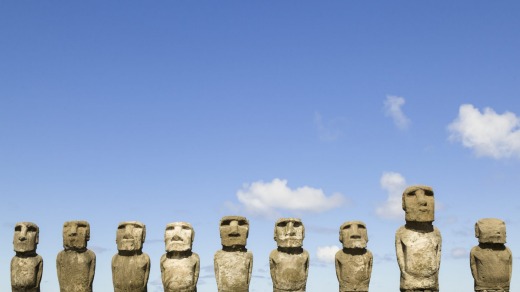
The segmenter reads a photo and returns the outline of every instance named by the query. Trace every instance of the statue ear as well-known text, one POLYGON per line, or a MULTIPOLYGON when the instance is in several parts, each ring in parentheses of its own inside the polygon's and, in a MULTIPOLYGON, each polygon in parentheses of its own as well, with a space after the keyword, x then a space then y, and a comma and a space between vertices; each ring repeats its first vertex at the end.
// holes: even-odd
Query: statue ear
POLYGON ((146 228, 147 227, 143 226, 142 237, 142 243, 146 242, 145 241, 146 235, 146 228))
POLYGON ((195 232, 193 228, 190 229, 192 230, 191 243, 193 244, 195 236, 195 232))
POLYGON ((478 227, 478 223, 479 222, 475 223, 475 237, 478 238, 479 238, 480 234, 479 225, 478 227))

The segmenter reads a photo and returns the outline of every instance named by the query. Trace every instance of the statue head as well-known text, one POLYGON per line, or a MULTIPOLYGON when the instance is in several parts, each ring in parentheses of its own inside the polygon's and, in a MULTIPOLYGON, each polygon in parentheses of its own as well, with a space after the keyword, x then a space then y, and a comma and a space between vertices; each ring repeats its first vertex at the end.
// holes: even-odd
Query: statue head
POLYGON ((240 216, 224 216, 220 221, 220 226, 219 228, 220 232, 221 244, 228 247, 235 246, 246 246, 249 230, 249 224, 248 220, 244 217, 240 216))
POLYGON ((485 218, 477 221, 475 225, 475 237, 478 238, 479 243, 491 243, 506 244, 506 227, 505 222, 499 219, 493 218, 485 218))
POLYGON ((25 253, 32 252, 36 251, 37 245, 39 241, 39 227, 35 223, 29 222, 19 222, 15 224, 13 243, 14 247, 14 251, 20 253, 25 253))
POLYGON ((431 187, 426 186, 422 185, 414 185, 416 186, 411 186, 405 189, 402 196, 402 206, 405 213, 406 221, 417 222, 434 222, 434 193, 431 187))
POLYGON ((166 252, 179 251, 177 252, 191 250, 195 235, 195 232, 191 224, 184 222, 174 222, 166 225, 165 234, 164 233, 165 248, 166 252))
POLYGON ((339 231, 339 240, 343 245, 344 248, 366 248, 368 240, 368 236, 365 222, 359 221, 349 221, 342 224, 339 231))
POLYGON ((274 238, 277 243, 278 247, 288 248, 297 247, 302 247, 305 234, 304 226, 300 219, 296 218, 282 218, 277 220, 275 224, 274 234, 274 238))
POLYGON ((90 224, 86 221, 66 221, 63 226, 63 245, 66 250, 70 249, 75 250, 79 250, 87 248, 87 242, 90 238, 90 224))
POLYGON ((119 223, 117 231, 116 239, 117 247, 119 251, 142 251, 142 246, 145 240, 146 234, 146 228, 144 224, 140 222, 136 221, 128 221, 119 223))

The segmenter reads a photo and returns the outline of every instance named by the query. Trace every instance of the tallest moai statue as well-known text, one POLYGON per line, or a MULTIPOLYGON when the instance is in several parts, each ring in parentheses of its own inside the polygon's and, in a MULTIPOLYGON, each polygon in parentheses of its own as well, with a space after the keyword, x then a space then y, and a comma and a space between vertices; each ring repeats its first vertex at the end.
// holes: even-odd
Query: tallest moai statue
POLYGON ((431 187, 421 185, 417 185, 406 188, 402 197, 402 205, 405 212, 406 224, 398 229, 396 233, 395 244, 398 264, 401 271, 400 286, 400 291, 404 292, 408 292, 429 291, 427 292, 439 291, 438 277, 441 255, 441 235, 438 229, 433 226, 434 216, 434 193, 431 187))

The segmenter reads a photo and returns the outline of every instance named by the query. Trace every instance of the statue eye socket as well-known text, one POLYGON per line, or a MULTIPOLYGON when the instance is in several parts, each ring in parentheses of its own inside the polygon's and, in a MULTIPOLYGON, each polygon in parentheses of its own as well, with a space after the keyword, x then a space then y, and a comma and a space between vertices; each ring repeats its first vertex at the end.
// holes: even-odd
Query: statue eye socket
POLYGON ((186 230, 190 230, 192 229, 188 226, 185 225, 181 227, 183 228, 181 229, 186 230))
POLYGON ((232 220, 224 220, 226 221, 222 221, 221 226, 226 226, 230 225, 231 221, 232 220))
POLYGON ((118 229, 121 230, 125 229, 125 225, 120 225, 119 224, 118 229))
POLYGON ((239 227, 240 226, 248 225, 246 221, 244 220, 239 220, 238 223, 239 227))
POLYGON ((21 231, 21 226, 15 226, 15 231, 21 231))
POLYGON ((34 226, 30 226, 26 229, 31 232, 36 232, 36 228, 34 226))
POLYGON ((294 222, 293 225, 293 227, 300 227, 302 224, 299 222, 294 222))
POLYGON ((358 229, 365 229, 367 228, 363 225, 358 225, 358 229))
POLYGON ((351 226, 352 225, 345 225, 343 229, 349 229, 351 226))
POLYGON ((288 222, 281 222, 277 224, 277 227, 286 227, 287 223, 288 222))

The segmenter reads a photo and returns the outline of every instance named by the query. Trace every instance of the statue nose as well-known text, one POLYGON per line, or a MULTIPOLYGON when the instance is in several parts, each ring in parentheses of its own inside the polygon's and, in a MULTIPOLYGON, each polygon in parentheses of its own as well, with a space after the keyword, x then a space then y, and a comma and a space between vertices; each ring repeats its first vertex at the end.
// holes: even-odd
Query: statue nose
POLYGON ((296 235, 295 229, 293 223, 291 222, 289 222, 286 227, 286 235, 288 235, 292 236, 296 235))
POLYGON ((238 222, 236 221, 232 221, 230 224, 230 235, 239 235, 238 228, 238 222))

